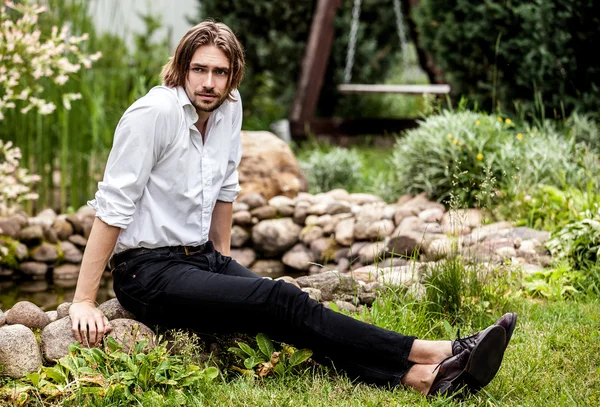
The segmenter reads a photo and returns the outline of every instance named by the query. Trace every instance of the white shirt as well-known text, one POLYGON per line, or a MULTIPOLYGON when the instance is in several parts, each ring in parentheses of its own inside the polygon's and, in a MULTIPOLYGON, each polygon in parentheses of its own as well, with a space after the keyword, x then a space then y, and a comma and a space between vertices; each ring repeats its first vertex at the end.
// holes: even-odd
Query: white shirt
POLYGON ((207 136, 204 144, 201 135, 194 124, 199 118, 183 87, 170 88, 159 85, 134 103, 125 113, 118 124, 102 182, 99 182, 95 199, 87 203, 96 210, 96 216, 106 223, 122 229, 113 253, 118 253, 127 249, 141 247, 150 248, 181 245, 199 245, 208 241, 212 212, 216 201, 234 202, 240 191, 237 168, 241 158, 241 138, 242 108, 239 93, 235 91, 236 102, 226 101, 210 115, 207 125, 207 136))

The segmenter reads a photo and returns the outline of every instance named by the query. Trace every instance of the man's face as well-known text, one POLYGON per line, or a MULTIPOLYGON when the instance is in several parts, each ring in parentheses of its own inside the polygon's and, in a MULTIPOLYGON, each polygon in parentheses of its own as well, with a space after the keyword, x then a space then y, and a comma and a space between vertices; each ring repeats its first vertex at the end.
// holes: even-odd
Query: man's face
POLYGON ((198 48, 195 52, 191 60, 185 86, 185 90, 189 99, 199 114, 202 112, 211 112, 218 108, 225 100, 229 94, 228 84, 230 65, 227 57, 223 51, 216 47, 211 45, 206 45, 198 48))

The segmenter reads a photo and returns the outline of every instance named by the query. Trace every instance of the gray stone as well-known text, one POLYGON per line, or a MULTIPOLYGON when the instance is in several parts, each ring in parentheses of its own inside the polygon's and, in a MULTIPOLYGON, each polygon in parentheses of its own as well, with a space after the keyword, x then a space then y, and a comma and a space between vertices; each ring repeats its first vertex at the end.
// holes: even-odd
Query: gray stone
POLYGON ((338 265, 334 268, 337 270, 341 273, 347 272, 350 268, 350 263, 348 259, 346 258, 341 258, 337 264, 338 265))
POLYGON ((28 301, 19 301, 11 309, 6 322, 10 325, 20 324, 32 329, 40 329, 46 326, 50 321, 48 317, 42 309, 36 305, 28 301))
POLYGON ((46 274, 48 270, 48 266, 46 263, 38 262, 24 262, 20 264, 21 271, 26 275, 31 276, 34 278, 43 278, 46 274))
POLYGON ((56 280, 70 280, 77 279, 79 275, 81 265, 77 264, 72 264, 66 263, 54 268, 53 273, 53 279, 57 282, 56 280))
POLYGON ((72 303, 73 302, 62 302, 57 308, 57 313, 58 319, 61 319, 69 315, 69 309, 72 303))
POLYGON ((45 241, 54 244, 58 243, 58 237, 56 231, 49 226, 43 226, 44 235, 45 241))
POLYGON ((425 299, 427 293, 427 289, 425 285, 419 282, 416 282, 411 285, 410 286, 407 291, 407 296, 416 300, 417 301, 421 301, 425 299))
POLYGON ((0 230, 2 234, 9 237, 14 239, 18 237, 21 230, 21 226, 18 220, 13 217, 9 218, 0 218, 0 230))
POLYGON ((372 194, 362 193, 354 193, 349 196, 348 200, 359 205, 363 205, 373 203, 382 203, 383 199, 380 197, 372 194))
POLYGON ((318 302, 321 301, 322 295, 321 290, 315 288, 309 287, 305 287, 300 289, 303 290, 301 291, 308 293, 309 297, 318 302))
POLYGON ((369 243, 363 246, 359 251, 359 261, 363 264, 367 264, 372 263, 378 260, 378 261, 382 259, 386 250, 386 246, 385 242, 377 242, 373 243, 369 243))
POLYGON ((296 224, 303 225, 305 224, 305 221, 308 215, 308 208, 310 204, 306 203, 301 203, 303 204, 297 204, 294 211, 293 220, 296 224))
POLYGON ((2 375, 8 376, 15 379, 24 377, 26 374, 35 372, 42 366, 42 358, 38 344, 34 334, 30 329, 23 325, 17 324, 0 327, 0 364, 3 368, 2 375))
POLYGON ((284 217, 292 217, 295 211, 295 207, 294 200, 288 197, 282 195, 271 198, 268 202, 268 204, 276 209, 279 216, 284 217))
POLYGON ((47 311, 45 312, 49 319, 50 323, 54 322, 58 320, 58 315, 57 311, 47 311))
POLYGON ((121 318, 133 319, 136 317, 124 308, 123 307, 116 298, 103 302, 98 308, 107 318, 110 321, 121 318))
POLYGON ((338 201, 334 202, 328 203, 325 209, 325 213, 332 215, 346 213, 351 213, 352 209, 351 203, 347 202, 341 201, 338 201))
POLYGON ((291 249, 282 256, 282 261, 285 265, 297 270, 305 271, 309 271, 308 270, 315 259, 314 258, 311 251, 302 244, 298 243, 291 249))
POLYGON ((238 248, 243 246, 250 238, 250 234, 246 230, 239 226, 233 225, 231 232, 231 247, 238 248))
POLYGON ((395 236, 402 233, 416 231, 423 222, 416 216, 409 216, 403 218, 398 225, 396 229, 393 233, 393 236, 395 236))
POLYGON ((234 212, 232 218, 234 226, 235 225, 246 226, 250 226, 253 224, 252 220, 252 216, 249 211, 240 211, 238 212, 234 212))
POLYGON ((512 247, 502 247, 497 249, 496 249, 495 253, 499 256, 503 258, 510 258, 518 256, 516 250, 512 247))
POLYGON ((1 327, 5 324, 6 320, 6 316, 5 315, 2 311, 1 309, 0 312, 0 327, 1 327))
POLYGON ((337 307, 340 310, 349 312, 354 313, 354 312, 358 312, 358 307, 357 307, 353 304, 347 301, 345 301, 337 300, 333 302, 337 307))
POLYGON ((422 223, 417 229, 417 231, 421 233, 438 234, 442 234, 443 230, 440 224, 436 223, 422 223))
POLYGON ((348 201, 350 198, 350 194, 344 189, 340 188, 336 188, 329 191, 324 194, 336 201, 348 201))
POLYGON ((256 254, 253 249, 249 248, 243 248, 239 249, 231 249, 230 256, 240 264, 246 268, 250 268, 256 259, 256 254))
POLYGON ((58 219, 53 222, 52 228, 55 232, 58 238, 63 241, 68 239, 68 237, 72 235, 74 231, 72 224, 65 219, 58 219))
POLYGON ((326 214, 328 203, 324 202, 320 202, 313 204, 307 208, 307 213, 310 215, 315 215, 320 216, 326 214))
POLYGON ((236 200, 236 201, 233 202, 232 209, 234 214, 238 212, 245 211, 249 211, 250 209, 250 207, 246 204, 236 200))
POLYGON ((425 243, 425 238, 422 233, 416 232, 404 232, 397 236, 393 236, 388 243, 388 252, 394 255, 405 256, 412 256, 419 253, 422 247, 426 246, 425 243))
POLYGON ((334 299, 337 294, 345 293, 353 295, 356 291, 358 283, 349 275, 341 274, 335 271, 330 271, 310 276, 305 276, 295 279, 302 288, 309 287, 320 289, 322 294, 321 301, 330 301, 334 299))
POLYGON ((255 249, 264 253, 268 256, 278 255, 291 247, 297 242, 301 229, 291 218, 283 218, 281 219, 276 219, 263 221, 254 226, 252 230, 252 239, 255 249))
POLYGON ((33 249, 32 249, 30 254, 32 259, 36 261, 43 262, 55 262, 58 258, 58 251, 55 245, 47 243, 43 243, 33 249))
POLYGON ((444 210, 439 208, 440 207, 432 207, 434 208, 430 208, 426 209, 419 213, 418 217, 425 223, 431 223, 440 222, 442 219, 444 215, 444 210))
POLYGON ((87 244, 87 239, 83 236, 78 234, 74 234, 74 235, 69 236, 68 241, 79 247, 84 248, 87 244))
POLYGON ((251 210, 250 212, 253 217, 255 217, 260 220, 272 219, 277 217, 277 210, 276 208, 269 205, 265 205, 258 207, 251 210))
POLYGON ((53 362, 65 356, 69 353, 68 346, 76 340, 72 332, 72 324, 69 316, 58 319, 58 320, 47 325, 41 332, 41 349, 45 360, 53 362))
POLYGON ((263 196, 262 194, 254 193, 250 194, 248 194, 238 199, 239 202, 242 203, 246 204, 250 210, 258 207, 266 205, 266 200, 263 196))
POLYGON ((465 236, 465 239, 467 239, 474 243, 476 242, 485 240, 488 236, 496 234, 503 234, 505 235, 509 233, 513 226, 511 222, 499 222, 487 225, 476 228, 471 231, 470 235, 465 236))
POLYGON ((145 325, 140 322, 131 319, 119 318, 111 321, 112 331, 107 335, 114 338, 123 348, 123 352, 130 352, 136 343, 143 340, 148 342, 147 349, 152 349, 155 345, 155 336, 153 331, 145 325))
POLYGON ((523 240, 536 240, 541 243, 545 243, 551 236, 550 232, 542 231, 538 231, 530 228, 524 227, 516 227, 511 230, 510 234, 513 236, 518 237, 523 240))
POLYGON ((534 264, 524 263, 526 264, 521 265, 522 272, 526 275, 530 275, 543 271, 544 269, 542 266, 534 264))
POLYGON ((28 256, 28 249, 26 245, 22 243, 17 243, 16 245, 15 243, 16 257, 21 261, 27 258, 28 256))
POLYGON ((377 281, 384 284, 403 287, 409 288, 414 283, 418 282, 421 276, 421 272, 420 267, 414 264, 405 266, 380 269, 380 275, 377 281))
POLYGON ((304 244, 309 245, 314 240, 323 237, 324 233, 323 228, 319 226, 315 225, 310 225, 303 228, 300 233, 300 239, 304 244))
POLYGON ((333 258, 337 249, 335 240, 331 238, 323 238, 325 237, 313 240, 310 245, 311 250, 315 260, 319 262, 326 263, 330 262, 333 258))
POLYGON ((19 232, 19 240, 30 245, 34 245, 40 243, 43 239, 44 235, 42 225, 32 225, 26 227, 19 232))
POLYGON ((68 241, 62 241, 58 244, 63 252, 63 256, 65 261, 71 263, 77 263, 75 264, 81 263, 83 255, 81 251, 72 243, 68 241))

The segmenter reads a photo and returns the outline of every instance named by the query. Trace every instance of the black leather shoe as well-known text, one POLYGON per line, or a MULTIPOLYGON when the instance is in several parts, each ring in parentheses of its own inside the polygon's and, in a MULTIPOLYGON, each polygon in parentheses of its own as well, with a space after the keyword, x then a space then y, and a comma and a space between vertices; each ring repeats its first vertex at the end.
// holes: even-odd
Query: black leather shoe
MULTIPOLYGON (((506 339, 505 348, 507 347, 510 340, 512 336, 514 329, 516 325, 517 317, 517 313, 506 313, 494 323, 494 326, 501 326, 505 329, 506 335, 506 339)), ((470 336, 460 338, 460 336, 455 340, 452 341, 452 351, 453 355, 458 355, 463 351, 467 349, 472 349, 481 333, 481 331, 470 336)))
POLYGON ((502 326, 493 325, 479 333, 479 337, 474 342, 474 346, 444 360, 436 368, 438 372, 427 395, 429 397, 438 396, 474 394, 489 383, 499 370, 504 354, 506 339, 506 332, 502 326))

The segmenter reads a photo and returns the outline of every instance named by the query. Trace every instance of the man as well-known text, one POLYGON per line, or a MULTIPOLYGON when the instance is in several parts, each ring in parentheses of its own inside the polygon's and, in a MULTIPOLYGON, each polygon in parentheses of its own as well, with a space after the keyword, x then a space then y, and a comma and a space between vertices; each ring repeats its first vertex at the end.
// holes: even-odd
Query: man
POLYGON ((94 346, 110 329, 109 322, 94 305, 100 278, 111 255, 115 293, 121 304, 143 322, 170 327, 182 327, 205 331, 265 332, 275 339, 312 349, 317 360, 330 361, 353 376, 367 382, 393 386, 402 383, 428 395, 449 394, 463 387, 472 394, 490 382, 498 370, 516 322, 516 314, 507 314, 494 325, 473 336, 452 341, 426 341, 385 330, 326 309, 293 285, 259 277, 229 257, 232 205, 240 190, 237 169, 241 157, 240 138, 242 107, 237 88, 243 76, 244 60, 242 48, 232 31, 223 24, 205 21, 193 28, 184 36, 162 74, 164 85, 154 88, 126 111, 118 125, 103 180, 91 205, 97 214, 83 259, 77 289, 70 311, 73 332, 77 340, 94 346))

